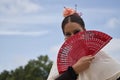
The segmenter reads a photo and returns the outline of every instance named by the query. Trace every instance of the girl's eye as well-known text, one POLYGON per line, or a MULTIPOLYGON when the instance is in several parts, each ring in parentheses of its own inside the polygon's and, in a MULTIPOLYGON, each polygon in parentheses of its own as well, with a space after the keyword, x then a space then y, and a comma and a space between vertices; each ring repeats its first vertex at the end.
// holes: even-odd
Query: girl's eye
POLYGON ((80 30, 76 30, 75 29, 74 34, 78 34, 76 33, 80 32, 80 30))
POLYGON ((65 33, 66 38, 67 37, 71 35, 70 33, 65 33))

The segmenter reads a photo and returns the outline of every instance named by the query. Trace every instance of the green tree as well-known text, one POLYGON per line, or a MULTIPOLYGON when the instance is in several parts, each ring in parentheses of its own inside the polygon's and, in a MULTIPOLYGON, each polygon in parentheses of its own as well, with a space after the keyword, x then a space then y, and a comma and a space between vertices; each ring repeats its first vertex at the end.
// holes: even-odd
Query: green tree
POLYGON ((4 70, 6 71, 3 71, 0 75, 0 80, 46 80, 50 71, 52 64, 52 62, 47 55, 43 56, 42 55, 38 57, 37 60, 31 60, 27 63, 29 64, 27 64, 23 67, 21 66, 17 68, 15 70, 9 71, 11 72, 4 70))
POLYGON ((24 70, 24 69, 21 65, 20 67, 15 69, 11 74, 12 75, 12 79, 17 80, 24 80, 24 75, 25 77, 24 70))
POLYGON ((52 65, 52 61, 50 61, 47 55, 46 56, 42 56, 38 57, 38 59, 37 60, 33 60, 29 61, 29 62, 25 67, 26 76, 25 79, 28 80, 29 79, 30 80, 34 80, 32 79, 36 80, 34 79, 38 80, 36 79, 42 80, 46 80, 48 76, 50 69, 52 65))
POLYGON ((0 80, 7 80, 7 77, 11 76, 10 75, 8 71, 6 70, 5 70, 1 73, 0 78, 0 80))

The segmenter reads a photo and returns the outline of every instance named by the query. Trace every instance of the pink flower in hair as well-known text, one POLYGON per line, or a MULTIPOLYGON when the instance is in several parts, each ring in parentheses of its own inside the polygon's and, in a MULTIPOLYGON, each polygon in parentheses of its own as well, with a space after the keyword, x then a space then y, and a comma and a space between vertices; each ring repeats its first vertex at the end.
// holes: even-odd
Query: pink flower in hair
POLYGON ((63 7, 65 8, 63 12, 63 16, 66 17, 71 15, 77 12, 75 11, 77 10, 71 9, 73 8, 69 8, 63 7))

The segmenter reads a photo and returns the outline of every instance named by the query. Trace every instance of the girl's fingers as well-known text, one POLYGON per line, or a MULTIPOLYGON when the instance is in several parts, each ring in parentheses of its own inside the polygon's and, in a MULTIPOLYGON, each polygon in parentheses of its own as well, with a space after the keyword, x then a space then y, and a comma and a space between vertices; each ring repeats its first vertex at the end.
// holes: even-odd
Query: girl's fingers
POLYGON ((87 61, 91 60, 90 61, 93 60, 95 57, 91 55, 87 56, 86 55, 86 60, 89 60, 87 61))

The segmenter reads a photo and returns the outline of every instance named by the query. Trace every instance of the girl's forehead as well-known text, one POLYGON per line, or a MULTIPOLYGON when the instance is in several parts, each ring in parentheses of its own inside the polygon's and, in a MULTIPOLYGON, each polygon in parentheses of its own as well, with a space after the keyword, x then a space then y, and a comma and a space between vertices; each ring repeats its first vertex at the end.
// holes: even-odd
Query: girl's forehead
POLYGON ((78 29, 82 30, 82 28, 79 24, 75 23, 67 23, 69 24, 65 25, 64 32, 67 32, 72 31, 78 29))
POLYGON ((72 22, 70 22, 66 24, 64 29, 69 28, 74 28, 72 29, 77 28, 82 28, 78 23, 72 22))

